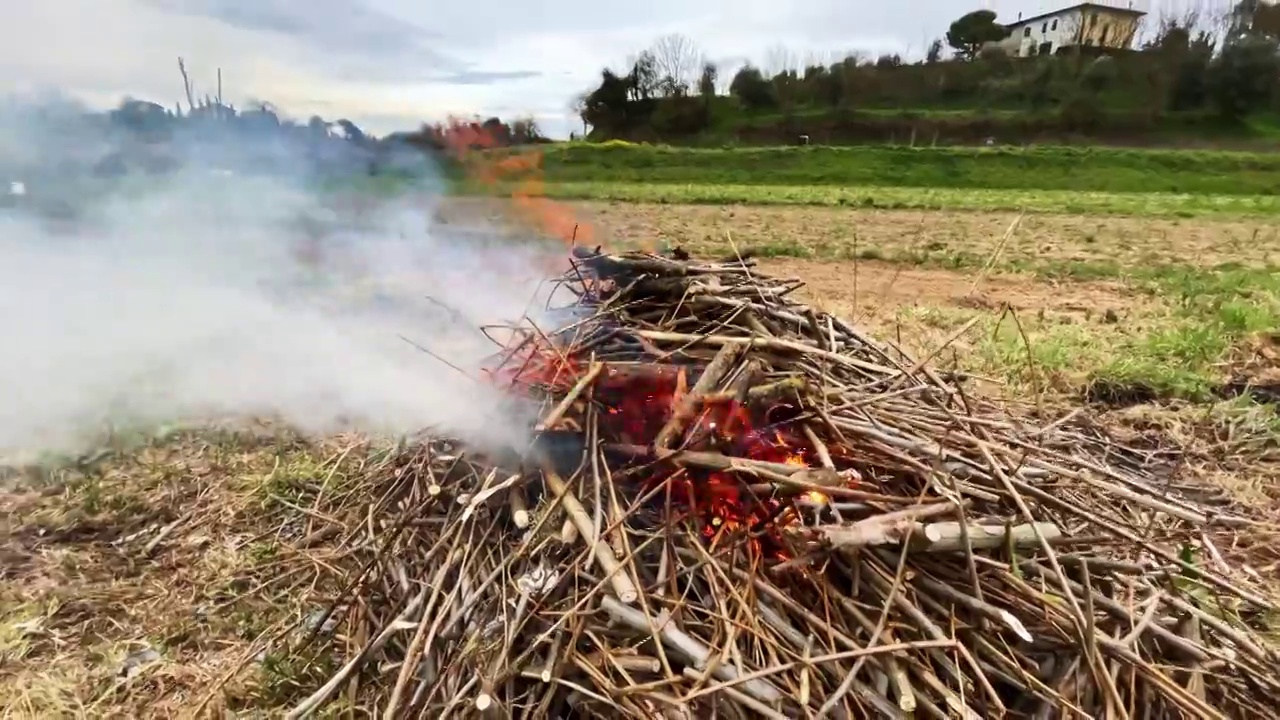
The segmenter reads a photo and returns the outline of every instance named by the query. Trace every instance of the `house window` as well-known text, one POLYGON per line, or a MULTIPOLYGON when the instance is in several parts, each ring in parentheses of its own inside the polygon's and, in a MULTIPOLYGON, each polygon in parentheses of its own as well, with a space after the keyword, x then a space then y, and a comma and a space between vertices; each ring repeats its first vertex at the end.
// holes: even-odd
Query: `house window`
POLYGON ((1047 33, 1048 29, 1048 22, 1046 22, 1042 24, 1042 34, 1047 33))
POLYGON ((1031 33, 1031 29, 1029 25, 1028 27, 1024 28, 1024 37, 1030 37, 1031 33))
POLYGON ((1058 29, 1058 21, 1059 20, 1055 19, 1052 22, 1051 29, 1055 31, 1058 29))

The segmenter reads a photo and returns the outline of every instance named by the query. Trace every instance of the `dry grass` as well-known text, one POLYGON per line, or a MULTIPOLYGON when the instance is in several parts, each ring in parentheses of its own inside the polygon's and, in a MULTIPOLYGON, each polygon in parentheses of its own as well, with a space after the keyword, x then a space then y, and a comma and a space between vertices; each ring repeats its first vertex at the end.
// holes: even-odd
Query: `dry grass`
POLYGON ((180 434, 106 448, 89 462, 61 464, 28 471, 19 488, 0 495, 4 566, 0 578, 0 699, 5 717, 173 716, 202 704, 272 707, 306 677, 272 660, 272 640, 317 611, 312 604, 325 587, 295 593, 310 565, 280 554, 290 545, 278 533, 283 513, 303 522, 306 511, 290 502, 300 484, 323 481, 334 469, 320 473, 329 451, 284 434, 218 431, 180 434))
MULTIPOLYGON (((919 257, 926 254, 938 262, 954 262, 958 259, 987 259, 994 245, 1020 213, 749 206, 696 206, 635 203, 576 202, 570 204, 583 222, 594 227, 599 237, 610 240, 679 244, 696 253, 722 254, 726 233, 731 233, 740 248, 758 248, 775 255, 823 259, 919 257)), ((1065 214, 1024 216, 1018 233, 1002 254, 1001 262, 1017 264, 1021 261, 1092 264, 1126 268, 1176 261, 1204 267, 1233 263, 1259 267, 1280 265, 1280 233, 1272 221, 1204 218, 1162 219, 1065 214)))

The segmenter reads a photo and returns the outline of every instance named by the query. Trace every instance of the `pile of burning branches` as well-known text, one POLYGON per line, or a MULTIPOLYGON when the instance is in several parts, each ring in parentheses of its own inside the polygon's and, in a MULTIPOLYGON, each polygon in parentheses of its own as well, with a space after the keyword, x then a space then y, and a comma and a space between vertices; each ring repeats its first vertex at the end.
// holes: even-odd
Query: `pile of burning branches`
POLYGON ((333 610, 360 618, 357 653, 291 716, 302 717, 338 695, 377 686, 384 718, 412 710, 433 716, 697 718, 896 717, 1054 717, 1262 717, 1280 706, 1280 658, 1260 637, 1272 605, 1232 555, 1234 538, 1252 523, 1219 494, 1179 480, 1166 458, 1117 445, 1076 414, 1044 427, 965 394, 959 386, 846 323, 790 300, 800 283, 761 276, 743 259, 710 264, 653 255, 579 254, 564 284, 576 294, 576 319, 553 332, 525 327, 493 369, 491 380, 544 403, 532 449, 517 459, 484 456, 440 439, 401 452, 350 543, 367 558, 347 601, 333 610))

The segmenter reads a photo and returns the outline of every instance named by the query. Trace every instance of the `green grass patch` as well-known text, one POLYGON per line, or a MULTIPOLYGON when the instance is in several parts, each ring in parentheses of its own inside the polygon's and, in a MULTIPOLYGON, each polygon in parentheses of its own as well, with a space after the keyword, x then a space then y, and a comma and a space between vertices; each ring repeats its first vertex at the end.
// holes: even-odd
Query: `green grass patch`
MULTIPOLYGON (((1229 265, 1210 269, 1174 265, 1134 268, 1111 262, 1084 262, 1021 257, 998 262, 997 271, 1018 272, 1058 281, 1121 281, 1140 294, 1158 301, 1141 303, 1141 310, 1133 315, 1114 307, 1109 319, 1102 308, 1084 318, 1023 314, 1017 317, 988 310, 926 307, 904 309, 900 319, 946 332, 983 313, 973 356, 959 360, 962 369, 1000 378, 1025 392, 1052 391, 1120 405, 1174 398, 1203 402, 1218 397, 1230 375, 1229 360, 1247 337, 1280 329, 1280 268, 1243 268, 1229 265)), ((889 251, 874 247, 856 249, 847 245, 829 247, 777 242, 747 248, 759 257, 857 259, 975 273, 985 266, 989 257, 975 253, 920 249, 889 251)))
MULTIPOLYGON (((1003 380, 1022 393, 1046 391, 1069 394, 1110 405, 1128 405, 1171 399, 1206 402, 1221 398, 1233 372, 1232 363, 1248 338, 1280 329, 1280 268, 1248 268, 1225 266, 1211 269, 1174 265, 1133 268, 1111 263, 1022 260, 999 265, 1002 270, 1014 270, 1061 281, 1122 280, 1134 291, 1159 301, 1141 304, 1140 311, 1104 317, 1101 308, 1084 318, 1005 313, 954 308, 911 308, 904 311, 908 320, 944 330, 961 325, 979 312, 989 316, 980 322, 974 355, 961 359, 960 368, 1003 380)), ((886 254, 869 247, 859 257, 911 265, 976 272, 987 260, 977 254, 914 251, 886 254)))
POLYGON ((1107 332, 1094 325, 1072 323, 1039 328, 1029 346, 1014 323, 1001 321, 983 349, 992 367, 1004 368, 1011 380, 1027 383, 1032 377, 1052 385, 1056 379, 1071 378, 1065 385, 1080 385, 1088 398, 1117 405, 1171 398, 1204 402, 1213 398, 1224 384, 1227 360, 1246 337, 1280 328, 1280 273, 1249 269, 1206 270, 1176 267, 1132 271, 1127 276, 1136 287, 1159 298, 1168 311, 1165 317, 1140 319, 1132 326, 1122 324, 1107 332))
POLYGON ((981 148, 959 147, 920 148, 879 146, 832 147, 820 146, 710 149, 624 144, 563 143, 546 148, 543 161, 545 180, 554 183, 601 183, 720 186, 829 186, 1051 190, 1114 193, 1160 193, 1226 195, 1280 194, 1280 156, 1273 153, 1171 150, 1143 150, 1081 147, 981 148))
POLYGON ((924 210, 1006 211, 1024 210, 1028 212, 1166 217, 1241 216, 1267 216, 1280 214, 1280 196, 1227 194, 1215 195, 1151 192, 1147 193, 1055 190, 957 188, 929 188, 877 186, 787 185, 619 182, 563 182, 547 183, 546 194, 552 198, 683 204, 799 205, 924 210))

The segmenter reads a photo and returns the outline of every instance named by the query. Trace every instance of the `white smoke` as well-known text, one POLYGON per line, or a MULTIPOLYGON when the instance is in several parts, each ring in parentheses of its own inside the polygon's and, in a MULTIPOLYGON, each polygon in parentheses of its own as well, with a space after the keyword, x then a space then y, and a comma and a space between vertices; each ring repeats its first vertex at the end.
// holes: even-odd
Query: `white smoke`
MULTIPOLYGON (((272 416, 313 434, 352 427, 374 433, 411 433, 431 426, 476 442, 510 442, 520 438, 523 426, 497 391, 479 380, 481 361, 499 348, 478 331, 484 324, 514 322, 541 306, 533 301, 555 249, 530 243, 452 239, 428 221, 441 184, 428 172, 409 201, 367 201, 359 227, 341 224, 326 194, 302 171, 263 176, 254 172, 254 155, 242 146, 161 145, 184 160, 200 157, 180 171, 121 180, 92 178, 93 156, 122 143, 99 123, 68 116, 64 123, 10 104, 0 122, 0 192, 20 182, 25 192, 0 208, 0 456, 21 451, 70 449, 107 423, 155 423, 232 416, 272 416), (298 260, 298 247, 318 225, 338 254, 318 277, 298 260), (57 209, 54 217, 28 208, 43 203, 57 209), (369 300, 369 287, 396 299, 369 300), (67 160, 74 148, 85 148, 88 156, 67 160)), ((289 148, 271 145, 275 165, 305 169, 306 157, 288 158, 289 148)))

